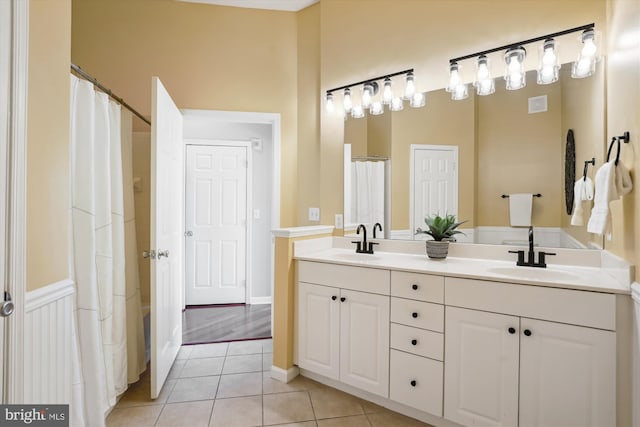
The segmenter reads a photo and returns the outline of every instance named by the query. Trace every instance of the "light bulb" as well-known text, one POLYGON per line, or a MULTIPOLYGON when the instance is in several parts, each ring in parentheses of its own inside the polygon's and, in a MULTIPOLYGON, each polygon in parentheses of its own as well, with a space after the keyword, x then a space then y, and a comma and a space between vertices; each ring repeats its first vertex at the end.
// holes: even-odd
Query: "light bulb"
POLYGON ((391 106, 391 111, 398 111, 403 110, 403 100, 399 97, 395 97, 392 99, 391 106))
POLYGON ((328 113, 333 113, 335 110, 334 102, 333 101, 333 97, 332 93, 327 93, 326 98, 325 108, 328 113))
POLYGON ((468 96, 468 89, 466 84, 459 84, 452 93, 452 100, 462 100, 467 98, 468 96))
POLYGON ((391 79, 388 76, 384 81, 383 100, 383 104, 389 105, 391 102, 393 98, 393 93, 391 85, 392 85, 391 79))
POLYGON ((382 102, 378 101, 374 101, 376 102, 371 103, 369 111, 371 115, 380 115, 384 113, 384 108, 382 102))
POLYGON ((410 102, 410 106, 414 108, 418 108, 423 107, 426 103, 426 97, 424 93, 420 92, 416 92, 412 97, 410 102))
POLYGON ((412 72, 408 72, 406 78, 406 84, 405 88, 404 99, 409 99, 410 101, 411 97, 415 94, 415 90, 414 76, 412 72))
POLYGON ((350 89, 346 88, 344 92, 343 103, 345 113, 349 113, 352 109, 353 106, 351 97, 350 93, 350 89))
POLYGON ((448 85, 446 89, 447 92, 451 92, 455 91, 456 87, 461 83, 460 70, 459 66, 456 62, 450 63, 450 76, 448 85))
POLYGON ((352 117, 355 118, 362 118, 365 116, 363 107, 359 105, 355 105, 357 106, 353 106, 351 113, 352 117))
POLYGON ((595 41, 595 31, 591 28, 583 32, 581 39, 583 46, 581 50, 580 55, 577 61, 573 63, 571 76, 574 78, 581 78, 588 77, 595 73, 595 65, 597 58, 596 56, 597 48, 595 41))
POLYGON ((517 48, 512 48, 507 50, 505 54, 505 61, 507 65, 505 74, 506 86, 506 90, 516 90, 526 86, 526 79, 523 67, 523 63, 526 55, 526 51, 522 46, 517 48))
POLYGON ((584 45, 581 52, 582 55, 592 57, 596 54, 597 48, 594 42, 593 38, 591 38, 584 41, 584 45))
POLYGON ((362 100, 362 107, 367 110, 370 106, 373 93, 373 87, 369 84, 365 84, 363 89, 362 100))
POLYGON ((537 69, 537 84, 544 85, 554 83, 559 79, 559 73, 560 65, 557 54, 557 44, 555 40, 550 38, 545 40, 542 46, 539 50, 539 61, 537 69))
POLYGON ((475 79, 474 85, 476 88, 476 94, 483 96, 489 95, 495 92, 495 83, 490 73, 488 59, 485 55, 481 55, 478 59, 477 64, 476 81, 475 79))

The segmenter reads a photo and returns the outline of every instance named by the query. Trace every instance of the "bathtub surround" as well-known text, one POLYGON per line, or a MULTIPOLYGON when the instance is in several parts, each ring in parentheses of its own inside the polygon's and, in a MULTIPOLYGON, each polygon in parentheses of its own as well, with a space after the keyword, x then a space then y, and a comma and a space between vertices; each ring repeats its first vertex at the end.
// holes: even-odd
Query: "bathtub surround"
MULTIPOLYGON (((80 363, 81 387, 74 387, 73 412, 82 418, 73 420, 74 425, 84 425, 90 420, 100 420, 116 404, 116 397, 127 389, 129 382, 135 382, 144 368, 144 344, 142 340, 142 321, 139 285, 134 254, 135 240, 125 243, 125 231, 135 229, 133 222, 131 185, 127 189, 126 205, 129 209, 126 216, 123 182, 122 136, 129 140, 124 144, 127 151, 126 157, 131 157, 131 113, 122 113, 120 105, 110 101, 106 94, 95 91, 92 84, 71 75, 71 224, 72 232, 71 253, 72 277, 76 284, 76 308, 74 322, 78 332, 78 351, 73 360, 80 363), (129 272, 124 266, 131 262, 129 272), (125 260, 127 253, 132 257, 125 260)), ((129 174, 131 160, 123 163, 129 174)))

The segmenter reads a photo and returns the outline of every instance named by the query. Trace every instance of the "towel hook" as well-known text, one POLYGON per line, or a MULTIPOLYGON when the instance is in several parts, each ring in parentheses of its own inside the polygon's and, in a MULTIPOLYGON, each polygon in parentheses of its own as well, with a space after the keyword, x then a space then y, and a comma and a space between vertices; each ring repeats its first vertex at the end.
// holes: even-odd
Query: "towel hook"
POLYGON ((588 168, 588 165, 591 164, 594 166, 595 166, 595 158, 592 158, 592 160, 584 161, 584 162, 583 181, 586 181, 588 168))

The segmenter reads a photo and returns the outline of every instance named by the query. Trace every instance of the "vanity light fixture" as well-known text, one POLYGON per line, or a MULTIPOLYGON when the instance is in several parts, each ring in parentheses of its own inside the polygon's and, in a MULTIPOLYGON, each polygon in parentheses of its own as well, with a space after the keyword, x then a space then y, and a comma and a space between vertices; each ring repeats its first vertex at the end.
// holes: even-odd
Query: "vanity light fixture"
POLYGON ((557 37, 567 35, 572 33, 581 32, 580 40, 583 45, 578 59, 572 66, 571 77, 576 78, 582 78, 590 76, 595 72, 595 64, 598 59, 597 54, 597 36, 594 23, 592 23, 542 36, 455 58, 449 60, 450 68, 450 76, 446 91, 452 92, 452 99, 463 99, 464 91, 462 87, 457 88, 456 81, 461 82, 463 78, 460 74, 460 62, 472 58, 477 58, 477 69, 474 84, 477 95, 488 95, 495 92, 495 84, 491 76, 488 55, 495 52, 504 51, 506 89, 511 90, 516 90, 526 86, 524 61, 526 57, 525 45, 543 41, 540 51, 537 80, 537 84, 550 84, 558 80, 560 65, 558 57, 558 46, 557 37))
POLYGON ((572 64, 572 78, 582 78, 591 76, 595 71, 596 55, 597 49, 594 29, 589 29, 584 31, 581 37, 581 40, 583 44, 578 60, 572 64))
POLYGON ((517 90, 526 86, 526 74, 524 68, 524 60, 526 56, 526 50, 522 47, 518 47, 516 48, 512 48, 507 50, 504 56, 506 66, 505 77, 507 90, 517 90))
POLYGON ((461 75, 461 69, 460 65, 456 62, 452 62, 450 65, 450 74, 449 83, 445 90, 451 93, 452 100, 459 100, 464 99, 468 97, 468 93, 467 86, 463 81, 461 75))
POLYGON ((335 88, 326 91, 325 98, 325 106, 327 113, 333 113, 336 109, 334 98, 334 94, 340 91, 344 91, 342 103, 344 108, 342 112, 345 118, 350 114, 354 118, 359 118, 364 117, 366 112, 373 115, 383 114, 385 111, 385 104, 390 111, 401 111, 404 107, 404 100, 408 100, 410 105, 415 108, 424 106, 426 97, 424 93, 416 91, 414 69, 408 69, 402 71, 369 79, 335 88), (404 75, 406 81, 402 97, 395 95, 392 89, 392 78, 398 76, 404 75), (357 86, 362 86, 362 91, 361 104, 358 105, 354 104, 351 94, 351 89, 357 86), (383 86, 382 96, 377 96, 379 89, 381 83, 383 86))
POLYGON ((474 86, 476 90, 477 95, 484 96, 492 94, 495 92, 495 80, 491 77, 489 60, 486 55, 482 55, 478 57, 477 63, 476 78, 474 82, 474 86))
POLYGON ((544 43, 541 47, 539 55, 540 57, 539 65, 537 71, 537 83, 541 85, 550 84, 556 82, 559 78, 559 73, 560 65, 557 53, 557 42, 552 38, 551 38, 544 41, 544 43))

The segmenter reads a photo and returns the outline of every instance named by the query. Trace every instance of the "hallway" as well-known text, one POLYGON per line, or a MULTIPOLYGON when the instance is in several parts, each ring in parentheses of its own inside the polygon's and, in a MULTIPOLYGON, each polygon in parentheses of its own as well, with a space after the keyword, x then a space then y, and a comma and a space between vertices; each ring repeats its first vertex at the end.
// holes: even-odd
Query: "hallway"
POLYGON ((341 426, 346 427, 419 427, 428 425, 403 416, 300 376, 287 384, 271 379, 269 373, 272 363, 272 339, 251 341, 183 346, 158 399, 154 401, 149 400, 149 371, 125 393, 107 419, 107 427, 219 427, 242 427, 276 425, 280 426, 319 427, 341 426))

